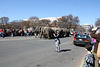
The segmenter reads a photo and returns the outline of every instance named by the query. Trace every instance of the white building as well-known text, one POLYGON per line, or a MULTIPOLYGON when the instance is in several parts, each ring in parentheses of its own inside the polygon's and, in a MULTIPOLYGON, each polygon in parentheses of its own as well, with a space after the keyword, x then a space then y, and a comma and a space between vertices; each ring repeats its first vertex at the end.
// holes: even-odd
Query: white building
POLYGON ((94 26, 89 24, 85 24, 83 25, 82 25, 86 31, 87 32, 88 32, 92 31, 93 27, 94 26))
MULTIPOLYGON (((51 23, 56 20, 57 22, 59 18, 62 18, 60 17, 45 17, 47 18, 42 18, 38 20, 50 20, 51 22, 51 23)), ((30 19, 25 19, 22 21, 28 21, 30 19)))
POLYGON ((59 18, 62 18, 60 17, 45 17, 47 18, 42 18, 38 20, 44 20, 44 19, 52 21, 51 22, 51 23, 56 20, 57 22, 59 18))

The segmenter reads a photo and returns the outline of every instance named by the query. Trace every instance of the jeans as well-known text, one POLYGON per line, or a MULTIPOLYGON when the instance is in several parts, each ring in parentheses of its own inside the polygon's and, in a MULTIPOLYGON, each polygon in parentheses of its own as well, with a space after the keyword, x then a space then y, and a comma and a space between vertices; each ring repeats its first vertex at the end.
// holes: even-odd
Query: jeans
POLYGON ((59 52, 60 52, 60 46, 59 41, 58 39, 55 43, 56 47, 56 51, 59 52))
POLYGON ((4 34, 2 33, 1 32, 0 37, 3 37, 4 39, 4 34))

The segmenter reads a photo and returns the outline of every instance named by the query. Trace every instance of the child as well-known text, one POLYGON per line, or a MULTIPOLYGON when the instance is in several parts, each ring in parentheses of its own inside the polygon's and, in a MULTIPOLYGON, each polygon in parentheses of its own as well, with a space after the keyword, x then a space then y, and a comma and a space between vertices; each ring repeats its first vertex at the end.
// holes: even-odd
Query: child
POLYGON ((91 51, 92 47, 93 46, 88 44, 86 45, 85 46, 87 54, 84 59, 84 62, 83 67, 94 67, 95 65, 95 61, 94 63, 95 59, 93 53, 91 51))

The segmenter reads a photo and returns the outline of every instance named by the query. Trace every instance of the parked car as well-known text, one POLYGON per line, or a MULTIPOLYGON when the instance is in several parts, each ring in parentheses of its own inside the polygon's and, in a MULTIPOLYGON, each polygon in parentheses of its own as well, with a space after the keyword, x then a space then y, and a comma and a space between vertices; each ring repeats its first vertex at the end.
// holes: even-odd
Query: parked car
POLYGON ((90 36, 85 34, 76 34, 74 37, 74 45, 79 45, 77 44, 81 45, 92 44, 92 40, 90 36))

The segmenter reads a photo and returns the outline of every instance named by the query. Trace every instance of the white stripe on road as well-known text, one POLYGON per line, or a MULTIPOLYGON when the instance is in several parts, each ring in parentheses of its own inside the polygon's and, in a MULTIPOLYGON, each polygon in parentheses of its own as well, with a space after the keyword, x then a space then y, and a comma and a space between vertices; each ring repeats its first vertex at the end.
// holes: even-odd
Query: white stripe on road
POLYGON ((70 42, 66 42, 64 43, 60 43, 63 45, 68 43, 70 42))
POLYGON ((14 39, 0 39, 0 41, 10 41, 21 40, 25 40, 32 39, 36 39, 34 38, 16 38, 18 39, 14 38, 16 39, 12 38, 14 39))

